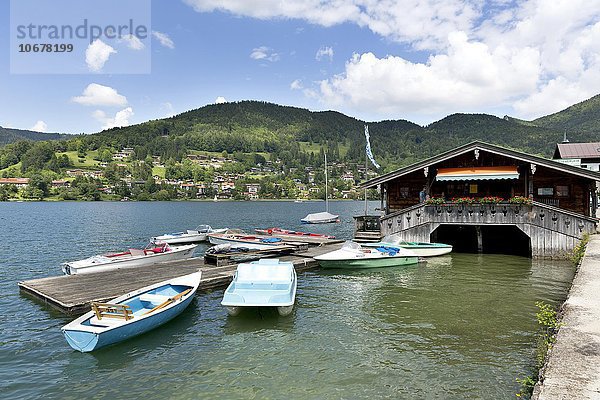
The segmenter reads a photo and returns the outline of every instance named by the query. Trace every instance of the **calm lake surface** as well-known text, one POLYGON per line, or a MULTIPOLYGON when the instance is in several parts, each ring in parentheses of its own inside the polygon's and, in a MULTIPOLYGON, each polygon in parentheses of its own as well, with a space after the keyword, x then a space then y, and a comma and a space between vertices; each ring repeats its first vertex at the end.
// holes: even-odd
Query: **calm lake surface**
MULTIPOLYGON (((41 203, 0 203, 0 264, 2 269, 0 303, 0 398, 27 399, 143 398, 148 399, 262 399, 266 398, 327 399, 389 398, 394 399, 513 399, 519 387, 514 378, 527 376, 535 363, 536 300, 557 304, 564 300, 575 270, 570 262, 536 261, 515 256, 454 254, 413 266, 372 270, 316 270, 298 275, 297 307, 291 317, 279 317, 276 312, 252 312, 230 318, 219 304, 224 290, 198 295, 186 311, 170 323, 135 339, 89 354, 76 353, 66 343, 59 328, 72 319, 19 293, 17 281, 60 274, 60 263, 107 251, 145 245, 150 236, 193 228, 199 224, 247 229, 276 226, 300 230, 299 220, 309 212, 324 211, 323 202, 161 202, 41 203)), ((364 202, 331 202, 329 210, 342 216, 341 224, 309 227, 315 232, 332 233, 342 238, 352 238, 353 222, 351 216, 364 212, 364 202)))

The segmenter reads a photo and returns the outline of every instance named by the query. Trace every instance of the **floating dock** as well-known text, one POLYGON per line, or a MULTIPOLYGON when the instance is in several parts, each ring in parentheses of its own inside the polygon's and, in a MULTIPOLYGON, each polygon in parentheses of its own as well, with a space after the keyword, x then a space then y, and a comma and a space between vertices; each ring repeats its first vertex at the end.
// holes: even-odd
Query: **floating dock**
MULTIPOLYGON (((91 301, 104 302, 129 292, 155 283, 202 270, 202 280, 199 287, 198 292, 204 292, 225 287, 230 283, 237 268, 237 263, 221 266, 210 265, 205 262, 203 257, 156 264, 150 267, 146 266, 75 275, 50 277, 19 282, 18 285, 21 292, 29 295, 67 314, 79 314, 89 311, 91 301)), ((289 255, 281 256, 272 256, 284 261, 292 262, 297 272, 318 268, 318 263, 313 257, 339 248, 341 241, 330 241, 319 246, 300 250, 289 255)))

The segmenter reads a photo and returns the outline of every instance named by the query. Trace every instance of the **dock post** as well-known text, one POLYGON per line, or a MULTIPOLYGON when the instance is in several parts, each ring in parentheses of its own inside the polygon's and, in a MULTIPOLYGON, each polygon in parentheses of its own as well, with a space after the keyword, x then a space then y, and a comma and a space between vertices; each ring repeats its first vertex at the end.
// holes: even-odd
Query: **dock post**
POLYGON ((475 227, 476 231, 477 241, 477 247, 478 253, 483 253, 483 242, 482 237, 481 226, 480 225, 476 225, 475 227))

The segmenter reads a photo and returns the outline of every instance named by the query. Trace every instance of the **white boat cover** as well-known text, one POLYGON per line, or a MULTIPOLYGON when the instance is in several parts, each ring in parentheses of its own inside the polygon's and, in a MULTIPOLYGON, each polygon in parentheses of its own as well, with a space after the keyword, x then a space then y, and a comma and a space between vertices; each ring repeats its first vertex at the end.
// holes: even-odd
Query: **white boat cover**
POLYGON ((328 212, 318 212, 320 213, 315 213, 309 214, 303 219, 301 220, 304 221, 314 223, 321 221, 334 221, 338 219, 339 215, 335 215, 328 212))

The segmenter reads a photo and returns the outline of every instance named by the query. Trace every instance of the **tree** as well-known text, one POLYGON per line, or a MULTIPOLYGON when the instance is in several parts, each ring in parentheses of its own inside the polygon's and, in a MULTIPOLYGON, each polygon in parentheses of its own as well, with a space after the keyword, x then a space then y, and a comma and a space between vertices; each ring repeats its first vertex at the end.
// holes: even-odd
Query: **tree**
POLYGON ((0 201, 6 201, 9 199, 10 195, 7 189, 6 189, 5 185, 0 185, 0 201))
POLYGON ((24 189, 23 196, 27 198, 36 199, 42 199, 48 196, 50 184, 50 180, 46 178, 40 173, 35 173, 30 176, 28 186, 24 189))
POLYGON ((79 141, 78 145, 77 146, 77 154, 78 158, 85 158, 87 154, 87 150, 88 150, 86 143, 83 141, 79 141))
POLYGON ((29 169, 36 170, 40 170, 44 168, 54 155, 54 149, 52 145, 48 142, 38 142, 27 150, 21 159, 22 164, 21 167, 22 172, 25 172, 29 169))
POLYGON ((170 194, 167 190, 163 189, 161 189, 154 194, 154 198, 159 201, 167 201, 171 200, 171 198, 170 194))
POLYGON ((72 183, 72 187, 77 189, 82 200, 91 200, 96 201, 101 200, 101 194, 99 190, 101 186, 100 182, 91 178, 81 177, 77 177, 72 183))

